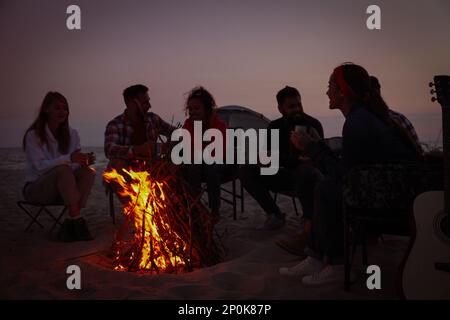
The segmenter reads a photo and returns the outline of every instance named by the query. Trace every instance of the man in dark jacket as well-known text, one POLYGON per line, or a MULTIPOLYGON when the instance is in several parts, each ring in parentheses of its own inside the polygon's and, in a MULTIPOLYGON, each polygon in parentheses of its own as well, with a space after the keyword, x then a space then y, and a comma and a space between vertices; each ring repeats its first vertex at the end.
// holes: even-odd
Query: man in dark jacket
MULTIPOLYGON (((270 123, 268 129, 275 129, 279 130, 279 145, 280 167, 277 174, 264 176, 260 175, 258 166, 245 166, 240 169, 240 179, 247 192, 251 194, 267 214, 267 219, 261 229, 266 230, 272 230, 280 228, 285 225, 285 217, 271 196, 269 191, 279 192, 289 190, 295 191, 302 204, 305 221, 311 220, 313 209, 313 192, 315 184, 322 178, 321 172, 313 166, 308 158, 303 157, 301 152, 297 151, 290 143, 290 133, 296 130, 304 131, 319 138, 323 138, 323 129, 321 123, 316 119, 310 116, 304 112, 299 91, 295 88, 287 86, 280 90, 276 96, 278 104, 278 109, 282 115, 282 117, 270 123)), ((304 228, 308 228, 308 223, 306 223, 304 228)))

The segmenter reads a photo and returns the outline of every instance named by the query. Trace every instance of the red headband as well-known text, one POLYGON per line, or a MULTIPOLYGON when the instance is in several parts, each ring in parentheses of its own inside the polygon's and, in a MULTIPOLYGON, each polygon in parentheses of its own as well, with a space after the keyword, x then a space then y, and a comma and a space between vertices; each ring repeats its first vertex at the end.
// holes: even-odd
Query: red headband
POLYGON ((344 78, 343 71, 343 66, 340 66, 334 69, 333 76, 334 80, 344 94, 358 100, 362 98, 357 94, 354 91, 348 84, 345 80, 344 78))

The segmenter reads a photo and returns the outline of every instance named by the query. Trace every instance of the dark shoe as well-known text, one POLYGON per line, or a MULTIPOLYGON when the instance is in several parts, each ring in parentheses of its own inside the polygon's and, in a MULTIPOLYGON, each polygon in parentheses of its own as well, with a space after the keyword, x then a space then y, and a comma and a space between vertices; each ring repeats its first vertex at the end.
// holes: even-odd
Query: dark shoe
POLYGON ((290 253, 294 255, 300 256, 304 256, 304 250, 306 243, 306 236, 305 232, 300 234, 296 235, 289 239, 285 239, 277 240, 275 243, 281 248, 290 253))
POLYGON ((85 219, 83 218, 80 218, 73 220, 74 225, 74 229, 76 240, 87 241, 93 240, 94 238, 91 234, 89 230, 85 219))
POLYGON ((69 219, 65 219, 56 236, 56 237, 59 241, 66 242, 71 242, 76 241, 76 237, 75 232, 73 220, 69 219))

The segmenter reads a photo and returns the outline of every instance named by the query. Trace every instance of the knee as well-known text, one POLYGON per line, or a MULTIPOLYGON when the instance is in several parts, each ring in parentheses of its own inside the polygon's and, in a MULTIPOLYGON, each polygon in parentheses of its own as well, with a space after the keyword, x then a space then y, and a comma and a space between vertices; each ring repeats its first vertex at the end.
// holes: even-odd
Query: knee
POLYGON ((91 167, 83 167, 81 168, 80 169, 80 173, 82 178, 92 181, 94 181, 96 176, 96 169, 91 167))
POLYGON ((56 170, 57 175, 59 179, 64 179, 72 177, 74 177, 74 174, 72 169, 71 166, 67 165, 59 165, 53 170, 56 170))

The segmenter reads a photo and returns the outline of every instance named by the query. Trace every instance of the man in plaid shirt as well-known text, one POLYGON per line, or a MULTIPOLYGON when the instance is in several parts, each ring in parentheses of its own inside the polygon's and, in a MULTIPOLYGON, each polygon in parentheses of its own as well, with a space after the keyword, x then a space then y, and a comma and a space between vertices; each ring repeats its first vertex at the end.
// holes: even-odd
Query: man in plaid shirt
POLYGON ((157 115, 148 111, 151 107, 149 100, 148 89, 145 85, 138 84, 129 87, 124 90, 123 95, 126 107, 124 112, 116 117, 108 123, 105 133, 104 150, 106 156, 110 161, 108 165, 109 169, 113 168, 119 170, 130 165, 132 160, 139 158, 150 159, 156 155, 156 148, 159 136, 161 135, 169 137, 175 128, 163 120, 157 115))
MULTIPOLYGON (((389 115, 392 121, 393 121, 405 129, 419 154, 423 154, 423 150, 421 145, 417 134, 411 122, 402 114, 398 112, 388 109, 389 115)), ((371 84, 373 89, 377 90, 381 97, 381 88, 380 84, 378 80, 375 76, 370 76, 371 84)))

